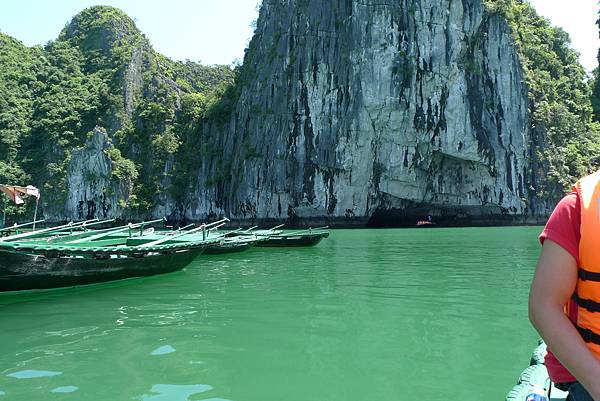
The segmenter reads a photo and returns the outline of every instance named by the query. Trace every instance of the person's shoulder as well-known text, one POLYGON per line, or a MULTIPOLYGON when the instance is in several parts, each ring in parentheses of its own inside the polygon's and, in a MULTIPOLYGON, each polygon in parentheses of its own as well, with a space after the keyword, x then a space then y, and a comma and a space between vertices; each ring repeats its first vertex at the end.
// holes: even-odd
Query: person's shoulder
POLYGON ((580 202, 578 193, 576 191, 572 191, 566 195, 560 200, 555 208, 555 212, 558 211, 569 211, 569 212, 578 210, 580 206, 579 207, 580 202))
POLYGON ((578 250, 580 238, 580 224, 581 220, 580 213, 580 204, 578 192, 571 192, 566 195, 559 201, 547 222, 545 227, 539 238, 541 245, 547 239, 556 243, 566 250, 577 260, 578 258, 578 250))

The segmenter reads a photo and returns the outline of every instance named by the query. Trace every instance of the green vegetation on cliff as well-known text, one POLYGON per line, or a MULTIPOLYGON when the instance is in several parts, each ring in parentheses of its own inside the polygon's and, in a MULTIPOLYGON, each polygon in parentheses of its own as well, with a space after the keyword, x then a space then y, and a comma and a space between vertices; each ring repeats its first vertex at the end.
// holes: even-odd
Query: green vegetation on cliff
MULTIPOLYGON (((592 97, 591 99, 594 112, 594 120, 600 123, 600 81, 599 77, 600 73, 600 67, 597 67, 593 73, 593 78, 590 82, 590 86, 592 89, 592 97)), ((596 23, 600 29, 600 9, 599 11, 599 17, 596 23)), ((600 63, 600 49, 599 49, 597 57, 598 62, 600 63)))
POLYGON ((528 2, 520 0, 487 0, 486 5, 490 13, 499 12, 506 18, 512 30, 524 71, 529 92, 530 136, 530 157, 531 161, 530 182, 533 188, 531 196, 551 203, 556 201, 578 178, 600 167, 600 127, 593 119, 593 112, 590 86, 585 71, 578 61, 578 54, 571 48, 569 35, 560 28, 551 26, 548 20, 539 16, 528 2))
MULTIPOLYGON (((44 69, 45 65, 42 48, 28 48, 18 41, 0 32, 0 173, 0 183, 14 183, 29 182, 31 176, 24 171, 22 164, 22 142, 26 133, 30 131, 33 120, 32 115, 34 101, 39 94, 43 85, 38 78, 38 71, 44 69)), ((26 209, 9 206, 7 212, 11 214, 24 213, 26 209)))
POLYGON ((44 47, 29 48, 7 36, 0 33, 0 159, 0 181, 10 183, 33 183, 43 188, 46 208, 61 207, 68 193, 67 173, 73 150, 84 146, 95 126, 105 127, 115 146, 108 154, 113 163, 113 179, 131 186, 128 196, 118 203, 132 213, 142 215, 149 213, 155 205, 159 193, 176 187, 178 191, 187 190, 192 180, 186 180, 191 165, 198 157, 189 146, 180 146, 187 141, 196 142, 202 131, 202 118, 218 101, 224 88, 233 81, 234 72, 227 66, 208 67, 192 62, 176 62, 154 52, 149 42, 125 13, 112 7, 97 6, 89 8, 76 15, 55 40, 44 47), (176 169, 180 175, 176 181, 171 180, 170 175, 176 169), (187 188, 180 188, 185 181, 187 188))

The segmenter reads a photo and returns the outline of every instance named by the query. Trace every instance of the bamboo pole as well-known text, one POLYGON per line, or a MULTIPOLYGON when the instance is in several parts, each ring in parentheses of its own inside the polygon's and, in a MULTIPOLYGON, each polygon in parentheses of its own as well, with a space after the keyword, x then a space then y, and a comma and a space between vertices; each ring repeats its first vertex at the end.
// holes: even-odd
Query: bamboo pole
POLYGON ((168 236, 164 236, 166 237, 149 243, 137 245, 141 248, 155 246, 182 236, 184 236, 192 233, 197 232, 202 230, 203 234, 203 240, 206 240, 206 231, 209 227, 213 227, 215 226, 219 227, 223 225, 230 220, 225 218, 216 222, 208 224, 209 225, 204 224, 194 229, 183 232, 179 234, 168 236))
POLYGON ((76 223, 70 222, 67 224, 63 225, 40 230, 33 232, 18 234, 1 238, 0 237, 0 242, 4 242, 11 241, 18 239, 33 237, 43 233, 49 233, 61 230, 67 228, 74 228, 81 227, 85 222, 76 223))
POLYGON ((33 225, 32 230, 35 231, 35 225, 37 217, 38 208, 39 204, 39 191, 38 193, 38 197, 36 197, 36 204, 34 214, 33 225))
POLYGON ((165 221, 165 218, 161 219, 133 224, 130 223, 124 226, 116 227, 103 230, 98 230, 98 232, 94 234, 90 235, 71 241, 64 243, 67 244, 74 244, 83 242, 96 240, 107 236, 113 234, 124 231, 146 226, 147 225, 154 224, 165 221))
POLYGON ((35 221, 18 225, 15 224, 14 226, 4 228, 0 229, 0 232, 3 232, 13 230, 13 229, 26 227, 36 223, 41 223, 45 221, 45 220, 42 219, 42 220, 35 221))

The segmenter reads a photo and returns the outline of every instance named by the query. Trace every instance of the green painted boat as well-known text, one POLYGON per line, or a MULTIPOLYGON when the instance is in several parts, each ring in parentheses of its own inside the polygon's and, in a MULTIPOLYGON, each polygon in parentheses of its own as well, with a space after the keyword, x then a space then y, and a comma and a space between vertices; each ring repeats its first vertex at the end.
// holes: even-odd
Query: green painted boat
POLYGON ((204 225, 184 233, 175 232, 171 235, 158 234, 147 228, 164 220, 157 220, 107 229, 89 229, 91 222, 73 223, 62 226, 0 238, 0 292, 58 288, 97 283, 136 277, 140 277, 173 272, 184 268, 209 246, 219 243, 218 239, 195 235, 190 239, 182 238, 200 231, 205 232, 210 225, 204 225))
POLYGON ((242 237, 224 238, 220 239, 219 243, 207 247, 204 253, 207 254, 225 254, 242 252, 247 250, 251 248, 261 241, 260 239, 254 236, 255 237, 242 237))
POLYGON ((329 237, 330 233, 328 227, 310 228, 304 230, 290 231, 279 230, 281 226, 277 226, 267 230, 253 230, 253 228, 243 231, 233 231, 225 235, 232 237, 253 235, 259 239, 255 246, 260 247, 302 247, 315 246, 324 239, 329 237))
POLYGON ((303 232, 274 234, 269 235, 265 238, 257 243, 256 246, 261 247, 302 247, 315 246, 330 235, 328 231, 314 232, 310 230, 306 230, 303 232))

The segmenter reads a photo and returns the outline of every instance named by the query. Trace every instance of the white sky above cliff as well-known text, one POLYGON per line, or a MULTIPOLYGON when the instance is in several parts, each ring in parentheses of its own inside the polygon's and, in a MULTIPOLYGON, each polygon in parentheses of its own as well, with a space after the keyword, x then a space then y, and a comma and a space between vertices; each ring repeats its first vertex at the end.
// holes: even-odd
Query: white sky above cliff
POLYGON ((29 46, 45 43, 56 38, 63 27, 69 22, 72 17, 85 8, 96 5, 107 5, 119 8, 129 15, 135 21, 137 26, 150 40, 155 50, 173 59, 199 61, 205 64, 231 64, 237 59, 242 60, 245 49, 253 32, 251 24, 258 16, 257 7, 259 0, 62 0, 0 0, 0 31, 22 41, 29 46))
MULTIPOLYGON (((256 7, 260 0, 53 0, 0 0, 0 31, 17 38, 29 46, 45 43, 55 38, 70 18, 86 7, 99 4, 110 5, 120 8, 135 20, 140 30, 146 34, 156 50, 174 59, 200 61, 206 64, 227 64, 243 59, 243 52, 252 34, 251 24, 258 16, 256 7)), ((573 46, 581 55, 580 59, 586 70, 591 71, 597 66, 596 57, 600 43, 596 21, 598 13, 597 0, 529 0, 540 14, 550 19, 553 25, 561 26, 572 38, 573 46)))
POLYGON ((597 56, 600 43, 598 28, 595 23, 598 18, 598 0, 529 0, 539 14, 549 19, 553 25, 562 27, 570 36, 572 43, 572 47, 580 53, 580 61, 587 71, 591 71, 598 66, 597 56))

